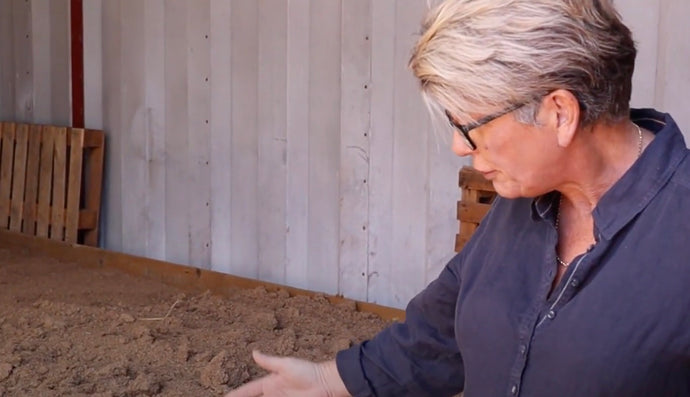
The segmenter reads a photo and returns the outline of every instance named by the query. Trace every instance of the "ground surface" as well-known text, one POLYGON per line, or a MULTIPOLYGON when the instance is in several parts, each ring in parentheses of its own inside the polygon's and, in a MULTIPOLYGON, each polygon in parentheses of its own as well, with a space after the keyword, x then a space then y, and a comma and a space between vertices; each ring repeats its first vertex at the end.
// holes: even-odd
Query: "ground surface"
POLYGON ((385 322, 376 316, 355 311, 353 304, 331 305, 325 298, 291 297, 285 292, 268 292, 262 289, 239 290, 228 299, 207 294, 188 294, 156 282, 132 277, 111 269, 89 269, 43 257, 17 253, 0 248, 0 397, 21 396, 220 396, 229 389, 263 373, 250 360, 250 351, 256 348, 269 353, 321 360, 332 358, 336 351, 369 337, 385 326, 385 322))

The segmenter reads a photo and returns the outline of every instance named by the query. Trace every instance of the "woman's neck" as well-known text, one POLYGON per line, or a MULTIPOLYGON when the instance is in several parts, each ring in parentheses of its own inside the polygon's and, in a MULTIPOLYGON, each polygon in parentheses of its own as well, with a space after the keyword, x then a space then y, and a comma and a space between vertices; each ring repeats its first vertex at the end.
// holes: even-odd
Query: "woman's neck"
POLYGON ((627 119, 625 122, 614 124, 598 123, 580 131, 577 139, 572 142, 570 159, 574 159, 567 166, 563 183, 557 188, 577 213, 591 213, 603 195, 621 178, 640 156, 644 148, 650 139, 651 133, 644 131, 627 119))

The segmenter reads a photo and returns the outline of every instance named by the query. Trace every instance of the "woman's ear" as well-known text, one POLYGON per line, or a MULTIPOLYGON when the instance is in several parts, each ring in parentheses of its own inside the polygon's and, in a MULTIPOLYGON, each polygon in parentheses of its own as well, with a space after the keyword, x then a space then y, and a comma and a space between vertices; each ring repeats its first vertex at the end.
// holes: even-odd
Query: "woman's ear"
POLYGON ((570 91, 562 89, 558 89, 547 95, 544 100, 545 109, 549 115, 549 121, 552 123, 557 135, 557 141, 559 146, 564 148, 570 145, 574 138, 579 126, 580 112, 580 108, 578 100, 570 91))

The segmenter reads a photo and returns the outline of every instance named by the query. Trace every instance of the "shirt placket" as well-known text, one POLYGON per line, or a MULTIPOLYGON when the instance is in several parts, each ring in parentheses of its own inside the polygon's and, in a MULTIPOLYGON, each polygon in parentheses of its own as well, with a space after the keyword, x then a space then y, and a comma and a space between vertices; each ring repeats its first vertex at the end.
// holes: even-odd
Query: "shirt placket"
MULTIPOLYGON (((520 324, 518 330, 518 341, 514 363, 510 373, 510 380, 506 396, 512 397, 521 395, 523 376, 529 353, 536 330, 542 326, 546 326, 556 319, 558 311, 578 292, 582 281, 592 266, 596 252, 591 250, 575 258, 569 268, 564 275, 564 282, 559 283, 551 298, 547 298, 556 269, 555 264, 555 252, 549 252, 548 248, 543 257, 545 269, 540 283, 541 287, 535 296, 534 302, 529 312, 520 324)), ((546 244, 548 247, 555 246, 555 236, 553 245, 546 244)))

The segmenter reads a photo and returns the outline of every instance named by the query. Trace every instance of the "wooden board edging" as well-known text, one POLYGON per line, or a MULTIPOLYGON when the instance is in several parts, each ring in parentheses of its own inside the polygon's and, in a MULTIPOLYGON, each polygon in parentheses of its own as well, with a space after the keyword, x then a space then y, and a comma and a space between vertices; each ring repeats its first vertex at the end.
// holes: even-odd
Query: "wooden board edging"
POLYGON ((165 284, 186 290, 200 292, 207 291, 227 297, 233 288, 249 289, 263 287, 270 292, 281 289, 288 291, 291 296, 299 295, 308 296, 323 296, 334 304, 353 303, 358 311, 373 313, 387 320, 400 321, 404 320, 405 314, 403 310, 349 299, 281 285, 178 264, 120 253, 89 246, 68 243, 0 230, 0 248, 20 250, 25 253, 37 252, 61 261, 72 262, 87 267, 104 267, 117 269, 133 276, 159 281, 165 284))

